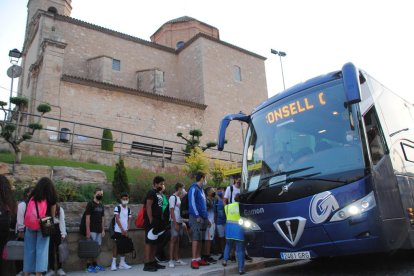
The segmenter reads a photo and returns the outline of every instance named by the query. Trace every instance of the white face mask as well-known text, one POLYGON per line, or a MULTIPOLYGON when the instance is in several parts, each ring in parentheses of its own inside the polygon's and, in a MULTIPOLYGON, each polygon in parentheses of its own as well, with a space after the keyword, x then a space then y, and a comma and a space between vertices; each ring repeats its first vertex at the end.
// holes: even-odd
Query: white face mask
POLYGON ((129 200, 121 200, 122 205, 127 205, 129 202, 129 200))
POLYGON ((203 185, 204 186, 208 185, 207 184, 207 180, 204 180, 203 185))

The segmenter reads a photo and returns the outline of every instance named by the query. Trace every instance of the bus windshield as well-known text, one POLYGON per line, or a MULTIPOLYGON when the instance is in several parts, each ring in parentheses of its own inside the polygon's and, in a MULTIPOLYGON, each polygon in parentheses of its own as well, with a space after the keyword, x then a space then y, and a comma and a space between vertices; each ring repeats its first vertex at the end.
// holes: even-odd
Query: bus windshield
MULTIPOLYGON (((280 190, 284 186, 294 184, 286 195, 280 197, 280 201, 291 200, 330 189, 357 180, 364 176, 365 161, 362 148, 356 107, 348 107, 345 103, 345 94, 341 80, 335 80, 294 94, 275 102, 252 115, 252 120, 247 133, 243 159, 242 178, 243 184, 242 188, 244 192, 257 192, 266 188, 274 188, 280 190)), ((276 191, 276 196, 272 192, 271 201, 278 202, 278 196, 284 193, 276 191)), ((265 198, 266 194, 260 197, 265 198)))

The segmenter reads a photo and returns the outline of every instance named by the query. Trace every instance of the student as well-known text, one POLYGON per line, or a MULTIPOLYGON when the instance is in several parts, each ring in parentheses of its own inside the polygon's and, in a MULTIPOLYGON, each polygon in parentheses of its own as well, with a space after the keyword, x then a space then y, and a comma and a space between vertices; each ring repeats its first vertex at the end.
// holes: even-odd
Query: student
POLYGON ((224 205, 226 205, 234 202, 235 196, 240 193, 241 179, 240 174, 239 176, 238 174, 234 176, 234 183, 226 188, 224 195, 223 200, 224 205))
POLYGON ((207 209, 206 202, 206 197, 203 188, 207 183, 206 179, 206 175, 202 172, 198 172, 196 175, 196 181, 191 186, 188 193, 189 213, 189 222, 192 232, 192 255, 191 268, 195 269, 199 269, 199 266, 205 266, 210 264, 201 258, 201 244, 205 237, 205 233, 206 227, 210 226, 208 219, 207 209))
MULTIPOLYGON (((103 192, 102 188, 96 188, 94 193, 94 197, 92 201, 88 202, 85 214, 86 238, 91 239, 95 241, 100 245, 102 244, 102 239, 105 235, 105 228, 104 211, 104 207, 102 203, 103 196, 103 192)), ((102 266, 97 264, 97 259, 91 259, 87 261, 87 266, 86 271, 91 273, 95 273, 99 271, 103 271, 106 269, 102 266)))
POLYGON ((57 195, 52 180, 46 177, 40 179, 31 193, 29 201, 26 208, 26 212, 24 218, 24 223, 26 228, 24 238, 24 256, 23 271, 26 276, 35 271, 36 276, 40 276, 43 272, 47 271, 48 261, 49 242, 50 238, 49 236, 43 237, 40 229, 39 218, 42 218, 46 216, 50 216, 55 217, 56 213, 56 209, 57 195))
POLYGON ((177 265, 186 265, 186 263, 179 259, 179 244, 180 236, 183 230, 183 221, 181 217, 180 211, 181 205, 181 196, 183 191, 184 185, 178 182, 175 186, 175 193, 169 197, 169 201, 171 228, 170 251, 170 255, 169 268, 173 268, 177 265))
POLYGON ((220 250, 221 255, 219 258, 219 260, 223 259, 224 255, 225 237, 225 230, 226 218, 224 209, 223 196, 223 188, 218 188, 217 191, 217 196, 215 206, 216 225, 217 233, 217 238, 220 250))
POLYGON ((61 276, 67 275, 62 268, 62 264, 59 260, 59 246, 64 239, 66 238, 67 234, 65 220, 65 214, 63 208, 58 204, 56 204, 56 211, 57 209, 56 215, 54 218, 55 229, 55 233, 50 237, 49 250, 49 257, 48 261, 49 265, 48 264, 49 270, 45 276, 55 275, 55 264, 57 264, 57 268, 56 275, 61 276))
MULTIPOLYGON (((33 188, 34 187, 27 187, 23 192, 23 200, 18 203, 17 209, 16 230, 16 232, 17 240, 22 241, 24 241, 24 231, 25 233, 24 216, 25 212, 27 203, 28 203, 29 197, 33 188)), ((16 272, 18 271, 20 272, 16 275, 19 276, 23 276, 23 261, 15 261, 16 272)))
POLYGON ((215 218, 214 209, 215 199, 216 193, 214 188, 212 187, 207 187, 205 190, 206 198, 206 202, 209 226, 206 230, 205 234, 204 249, 204 254, 202 258, 209 263, 215 263, 218 261, 215 259, 210 256, 212 241, 214 240, 215 234, 215 218))
POLYGON ((169 261, 168 260, 165 253, 165 249, 169 243, 169 242, 171 238, 170 226, 168 222, 170 221, 169 203, 166 194, 166 189, 165 184, 162 184, 162 189, 160 193, 162 195, 163 199, 162 210, 163 218, 166 228, 164 233, 158 237, 158 242, 156 251, 155 260, 160 263, 166 263, 169 261))
POLYGON ((227 220, 225 233, 226 235, 226 244, 224 254, 224 259, 222 265, 226 266, 228 261, 230 257, 230 252, 235 244, 238 264, 239 275, 245 274, 244 269, 244 256, 245 252, 244 243, 244 230, 239 223, 240 216, 239 205, 239 193, 235 198, 235 202, 225 206, 225 211, 227 220))
POLYGON ((163 220, 163 214, 162 210, 163 202, 163 197, 160 192, 162 191, 164 182, 164 178, 160 176, 156 176, 153 180, 153 188, 147 194, 145 201, 145 212, 144 219, 145 237, 144 260, 144 266, 143 270, 150 272, 155 272, 159 269, 165 269, 165 266, 158 264, 155 259, 155 254, 157 247, 159 243, 159 238, 165 231, 165 223, 163 220))
MULTIPOLYGON (((132 217, 129 207, 128 209, 129 197, 128 193, 121 193, 121 204, 115 207, 114 212, 115 219, 114 234, 113 238, 115 241, 113 248, 113 257, 112 261, 111 270, 113 271, 117 270, 116 260, 118 255, 117 250, 117 246, 116 241, 122 238, 123 236, 128 237, 128 231, 130 227, 132 217)), ((126 263, 125 259, 125 255, 119 254, 120 258, 119 269, 130 269, 131 267, 126 263)))

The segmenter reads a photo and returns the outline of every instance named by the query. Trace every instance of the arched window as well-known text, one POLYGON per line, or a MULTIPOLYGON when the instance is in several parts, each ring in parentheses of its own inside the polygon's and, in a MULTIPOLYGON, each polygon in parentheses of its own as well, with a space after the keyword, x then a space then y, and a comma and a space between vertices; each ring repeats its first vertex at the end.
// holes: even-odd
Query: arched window
POLYGON ((48 12, 50 12, 56 14, 58 13, 56 8, 52 6, 48 8, 48 12))
POLYGON ((239 66, 235 65, 233 67, 233 72, 234 80, 238 81, 242 81, 241 72, 241 68, 239 66))
POLYGON ((176 49, 180 49, 185 46, 183 45, 185 44, 184 41, 178 41, 176 44, 176 49))

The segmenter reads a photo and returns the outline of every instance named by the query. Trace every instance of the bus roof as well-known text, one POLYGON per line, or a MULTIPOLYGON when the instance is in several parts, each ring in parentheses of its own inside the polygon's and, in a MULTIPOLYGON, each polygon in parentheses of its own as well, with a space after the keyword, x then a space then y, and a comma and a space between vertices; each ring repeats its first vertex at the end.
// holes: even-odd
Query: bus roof
POLYGON ((340 76, 341 71, 336 71, 330 73, 313 78, 301 83, 295 85, 279 93, 268 99, 255 108, 252 113, 253 114, 271 104, 279 100, 289 96, 298 92, 305 89, 330 81, 338 79, 340 76))

